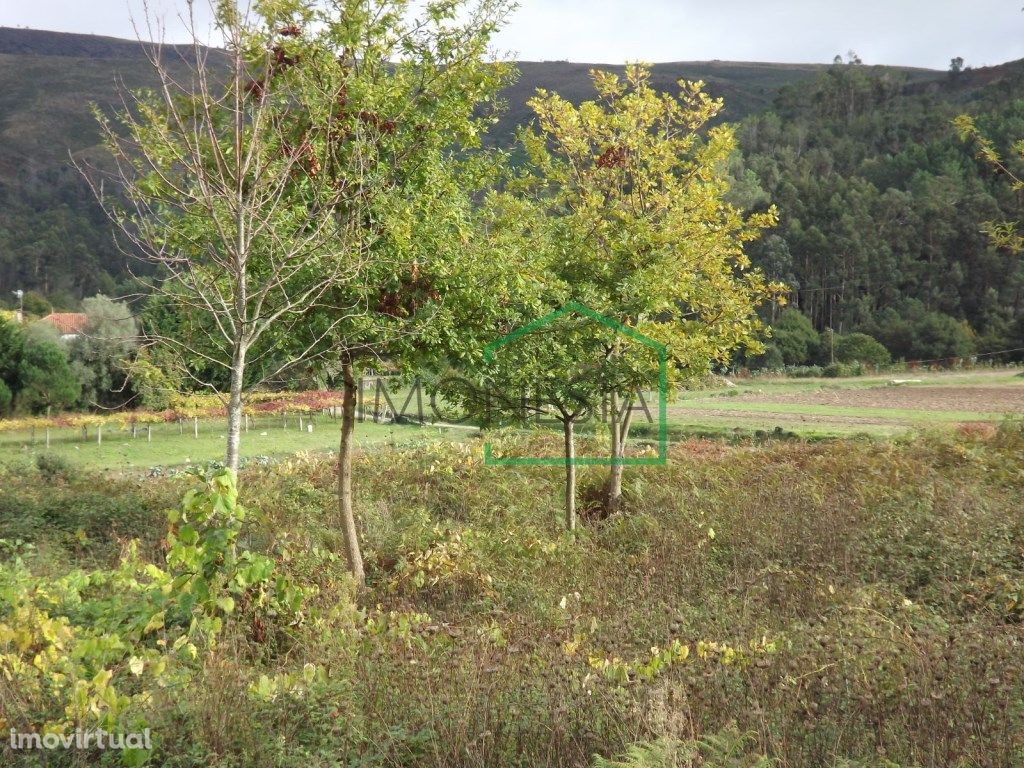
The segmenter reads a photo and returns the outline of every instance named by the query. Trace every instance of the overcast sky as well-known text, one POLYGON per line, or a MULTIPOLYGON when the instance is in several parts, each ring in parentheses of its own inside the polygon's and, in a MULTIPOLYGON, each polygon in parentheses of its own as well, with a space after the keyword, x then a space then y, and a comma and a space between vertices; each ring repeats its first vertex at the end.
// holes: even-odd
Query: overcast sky
MULTIPOLYGON (((980 66, 1024 58, 1024 15, 1021 0, 521 0, 521 7, 496 43, 500 49, 527 60, 560 59, 596 63, 612 63, 640 59, 648 62, 709 59, 794 62, 829 62, 837 54, 855 50, 866 63, 913 65, 946 69, 952 56, 962 56, 968 65, 980 66)), ((141 8, 141 0, 0 0, 0 25, 134 37, 129 14, 141 8)), ((153 0, 162 9, 175 8, 175 0, 153 0)), ((170 38, 177 37, 171 13, 170 38)))

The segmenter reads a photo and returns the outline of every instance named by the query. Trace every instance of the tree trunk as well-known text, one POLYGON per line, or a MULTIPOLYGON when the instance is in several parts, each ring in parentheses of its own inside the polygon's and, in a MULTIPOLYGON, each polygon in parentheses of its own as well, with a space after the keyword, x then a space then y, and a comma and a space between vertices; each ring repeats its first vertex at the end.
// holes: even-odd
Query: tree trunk
POLYGON ((621 506, 622 488, 622 480, 625 467, 624 463, 626 442, 630 428, 632 411, 631 403, 627 400, 620 409, 618 397, 614 392, 611 398, 610 416, 611 440, 611 467, 603 490, 604 512, 609 516, 618 512, 621 506))
POLYGON ((227 418, 228 423, 225 465, 237 477, 240 456, 241 426, 243 415, 242 390, 243 386, 246 352, 244 346, 238 346, 235 351, 232 366, 227 418))
POLYGON ((360 586, 366 581, 354 515, 352 483, 352 461, 354 429, 356 420, 356 407, 357 389, 351 361, 347 360, 343 363, 344 394, 338 466, 338 504, 340 523, 343 532, 349 569, 360 586))
POLYGON ((564 433, 565 465, 565 522, 567 530, 573 532, 576 528, 576 470, 574 436, 574 423, 573 419, 568 419, 563 423, 564 433))

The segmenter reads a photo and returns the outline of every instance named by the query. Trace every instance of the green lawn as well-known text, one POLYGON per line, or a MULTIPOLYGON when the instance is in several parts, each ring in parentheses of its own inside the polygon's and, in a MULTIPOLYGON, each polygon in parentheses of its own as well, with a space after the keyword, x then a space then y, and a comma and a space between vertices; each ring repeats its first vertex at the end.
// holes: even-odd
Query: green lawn
MULTIPOLYGON (((183 426, 181 435, 177 424, 154 425, 151 442, 142 428, 134 439, 129 431, 104 427, 101 445, 97 443, 95 429, 90 430, 88 440, 83 440, 81 431, 72 429, 51 430, 50 449, 46 449, 44 433, 37 432, 34 439, 28 432, 0 433, 0 461, 16 457, 33 457, 46 452, 65 458, 79 466, 106 471, 145 470, 155 466, 172 467, 221 459, 224 452, 225 428, 223 420, 200 421, 198 439, 194 436, 191 422, 183 426)), ((279 417, 265 417, 251 423, 249 432, 243 435, 241 451, 243 457, 282 457, 304 452, 321 454, 338 448, 340 421, 320 416, 315 419, 312 432, 298 429, 296 418, 291 416, 286 429, 279 417)), ((363 446, 407 444, 441 437, 451 431, 437 428, 382 424, 367 421, 356 425, 357 444, 363 446)))
MULTIPOLYGON (((918 429, 976 421, 1001 421, 1005 415, 981 410, 940 410, 920 408, 893 408, 758 401, 757 394, 768 400, 776 395, 857 390, 885 386, 894 378, 922 380, 920 384, 906 384, 905 388, 946 386, 964 388, 983 386, 1024 386, 1018 371, 973 371, 941 373, 912 372, 842 379, 806 379, 760 378, 734 381, 735 387, 683 391, 669 404, 668 436, 671 442, 694 436, 728 437, 783 430, 811 439, 864 435, 888 437, 918 429), (755 395, 738 402, 739 395, 755 395)), ((144 429, 134 439, 128 431, 105 428, 102 445, 97 445, 95 429, 86 441, 78 430, 52 430, 49 452, 64 457, 77 465, 102 470, 144 470, 156 466, 170 467, 215 460, 224 454, 224 424, 220 420, 201 421, 198 440, 192 433, 192 425, 165 424, 155 425, 150 442, 144 429)), ((317 415, 311 432, 299 429, 295 415, 291 415, 286 429, 279 416, 266 416, 254 421, 242 440, 242 457, 282 457, 304 452, 317 453, 337 450, 339 422, 317 415)), ((442 437, 459 439, 467 430, 371 423, 368 419, 356 427, 358 445, 405 444, 442 437)), ((19 456, 31 458, 46 451, 44 434, 0 433, 0 461, 19 456)), ((655 426, 637 420, 631 439, 642 445, 656 438, 655 426)), ((390 395, 396 409, 401 410, 408 395, 408 386, 390 395)), ((367 410, 374 408, 374 389, 369 386, 363 396, 367 410)), ((433 419, 427 394, 423 396, 424 417, 433 419)), ((648 407, 656 415, 658 399, 653 394, 648 397, 648 407)), ((405 415, 416 419, 417 411, 414 397, 405 415)), ((580 435, 592 432, 595 425, 581 426, 580 435)))

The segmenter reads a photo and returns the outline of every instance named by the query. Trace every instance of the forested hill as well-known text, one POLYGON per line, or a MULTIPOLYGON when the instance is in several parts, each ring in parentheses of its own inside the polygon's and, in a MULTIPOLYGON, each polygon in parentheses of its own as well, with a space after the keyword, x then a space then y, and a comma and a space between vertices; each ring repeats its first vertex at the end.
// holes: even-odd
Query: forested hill
MULTIPOLYGON (((1024 135, 1024 62, 954 74, 853 64, 803 65, 716 62, 662 63, 654 67, 655 86, 670 91, 678 78, 704 79, 710 92, 727 100, 725 119, 739 124, 744 160, 736 159, 736 201, 753 209, 775 201, 782 213, 781 227, 753 248, 753 257, 773 275, 794 285, 793 300, 820 329, 865 330, 883 339, 895 356, 929 358, 1024 345, 1024 274, 1019 259, 991 248, 979 230, 979 221, 1014 215, 1017 201, 1007 184, 980 166, 951 130, 950 120, 963 110, 981 115, 981 125, 1003 146, 1024 135)), ((109 228, 69 161, 69 153, 95 153, 98 133, 87 104, 111 105, 119 79, 130 88, 147 84, 147 66, 139 44, 113 38, 0 28, 0 302, 15 288, 37 289, 63 307, 97 291, 114 292, 127 266, 110 241, 109 228)), ((510 147, 516 126, 530 119, 526 101, 541 86, 577 102, 590 96, 589 65, 564 62, 520 62, 520 79, 507 90, 508 114, 493 130, 490 142, 510 147)))
POLYGON ((746 119, 740 130, 744 167, 737 167, 737 198, 749 207, 778 204, 782 225, 753 249, 754 259, 795 288, 792 300, 818 328, 866 332, 883 341, 895 358, 933 359, 1024 347, 1024 269, 1020 256, 994 249, 979 230, 980 222, 1019 219, 1021 201, 1004 177, 993 174, 956 135, 950 121, 964 111, 978 116, 980 127, 1004 150, 1024 136, 1024 62, 950 74, 935 83, 907 85, 892 77, 879 77, 857 64, 838 64, 813 82, 783 88, 772 110, 746 119))
MULTIPOLYGON (((0 302, 15 288, 35 289, 47 293, 60 304, 69 304, 82 295, 115 290, 113 282, 124 274, 125 264, 112 245, 107 226, 74 169, 69 166, 69 153, 90 152, 98 142, 97 130, 87 104, 110 105, 116 97, 116 80, 132 88, 147 83, 147 67, 141 47, 135 42, 102 37, 0 27, 0 302)), ((781 87, 811 81, 826 68, 816 65, 743 64, 714 62, 661 64, 654 67, 657 86, 670 90, 679 77, 706 79, 711 92, 727 99, 727 118, 735 121, 770 106, 781 87)), ((508 115, 496 126, 490 141, 505 147, 512 143, 515 126, 529 119, 526 101, 539 86, 556 91, 576 102, 590 95, 589 65, 560 62, 522 62, 520 79, 507 91, 508 115)), ((924 70, 906 70, 908 77, 921 82, 938 75, 924 70)))

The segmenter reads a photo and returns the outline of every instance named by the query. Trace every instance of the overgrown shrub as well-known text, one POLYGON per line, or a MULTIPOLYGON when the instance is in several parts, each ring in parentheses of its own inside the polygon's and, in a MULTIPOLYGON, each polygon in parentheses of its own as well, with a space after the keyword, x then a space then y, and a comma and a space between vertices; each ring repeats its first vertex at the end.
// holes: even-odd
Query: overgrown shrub
POLYGON ((817 378, 823 376, 823 367, 816 365, 811 365, 807 366, 796 366, 790 367, 785 370, 786 375, 795 378, 817 378))
POLYGON ((72 476, 74 470, 68 460, 62 456, 56 454, 46 453, 42 453, 36 456, 36 465, 44 481, 51 482, 58 480, 66 479, 72 476))
MULTIPOLYGON (((275 625, 298 623, 304 593, 278 572, 272 559, 239 547, 237 539, 246 512, 239 504, 232 476, 224 471, 206 479, 206 488, 190 490, 180 508, 169 513, 166 566, 144 562, 131 544, 115 570, 75 570, 55 579, 33 575, 23 555, 0 565, 0 698, 5 726, 20 732, 67 734, 77 729, 99 729, 112 734, 137 734, 146 728, 153 699, 160 690, 185 688, 194 674, 202 650, 213 647, 226 619, 241 612, 264 639, 275 625)), ((149 748, 134 746, 119 753, 123 765, 141 765, 149 759, 149 748)))
POLYGON ((621 759, 611 760, 596 757, 592 768, 698 768, 771 768, 772 762, 766 756, 757 754, 750 745, 755 741, 751 734, 740 734, 734 723, 716 734, 711 734, 702 738, 683 741, 672 739, 661 739, 648 743, 633 745, 621 759))

